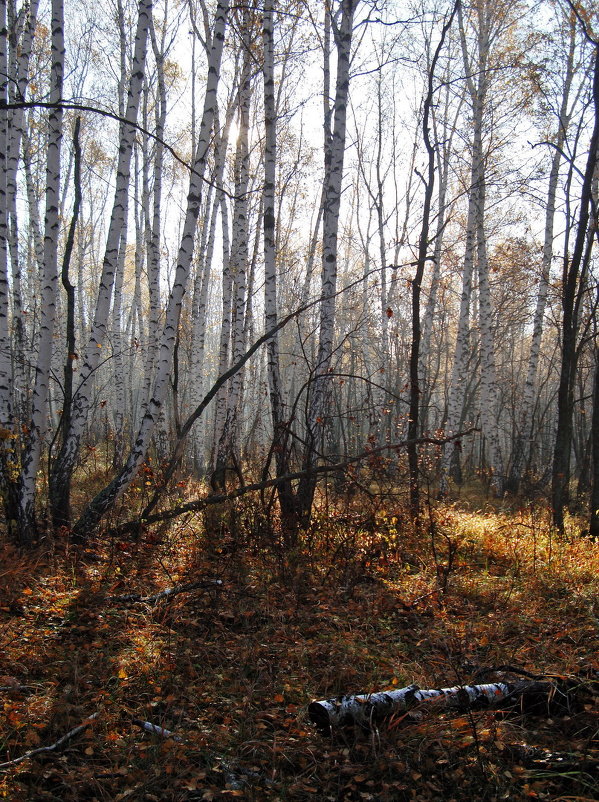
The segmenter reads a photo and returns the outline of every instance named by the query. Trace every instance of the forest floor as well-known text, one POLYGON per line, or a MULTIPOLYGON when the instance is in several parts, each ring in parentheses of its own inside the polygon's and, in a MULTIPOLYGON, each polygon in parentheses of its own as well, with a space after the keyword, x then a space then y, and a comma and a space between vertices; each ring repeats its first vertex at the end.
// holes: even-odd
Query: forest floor
POLYGON ((506 665, 555 678, 582 678, 599 669, 599 543, 579 536, 575 521, 564 537, 552 532, 543 508, 473 510, 463 504, 436 508, 418 536, 402 523, 401 510, 386 502, 375 510, 329 508, 293 549, 279 542, 254 503, 238 501, 228 512, 216 510, 144 532, 138 540, 98 539, 76 549, 63 540, 25 554, 4 544, 0 552, 0 761, 16 761, 0 771, 0 796, 12 800, 330 800, 599 800, 599 691, 587 683, 571 710, 524 712, 423 710, 397 715, 370 732, 352 730, 322 735, 307 720, 310 700, 417 684, 426 689, 469 683, 478 672, 506 665), (16 762, 29 751, 49 746, 85 723, 89 724, 55 748, 16 762), (197 585, 167 597, 137 601, 126 594, 144 597, 187 584, 197 585), (175 734, 143 730, 144 721, 175 734))

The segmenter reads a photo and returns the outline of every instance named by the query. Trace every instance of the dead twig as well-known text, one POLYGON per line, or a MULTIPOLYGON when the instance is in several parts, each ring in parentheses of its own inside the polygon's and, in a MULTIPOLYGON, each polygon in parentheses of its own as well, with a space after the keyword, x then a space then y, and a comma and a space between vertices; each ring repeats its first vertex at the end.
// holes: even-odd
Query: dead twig
POLYGON ((13 767, 28 759, 40 754, 55 751, 82 732, 90 725, 93 720, 97 718, 99 711, 90 716, 80 725, 69 731, 54 743, 48 746, 41 747, 31 750, 20 757, 0 764, 0 770, 5 770, 13 767))

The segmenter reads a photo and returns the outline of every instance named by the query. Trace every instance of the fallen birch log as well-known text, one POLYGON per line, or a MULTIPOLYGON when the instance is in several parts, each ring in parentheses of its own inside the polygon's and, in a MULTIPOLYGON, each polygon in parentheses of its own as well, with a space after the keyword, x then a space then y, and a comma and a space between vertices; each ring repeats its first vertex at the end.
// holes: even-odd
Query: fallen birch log
POLYGON ((141 720, 133 718, 132 723, 149 733, 181 743, 183 742, 183 739, 173 732, 151 722, 141 720))
POLYGON ((111 602, 155 604, 164 599, 169 599, 181 593, 188 592, 198 589, 222 589, 223 581, 219 579, 205 579, 200 581, 172 587, 152 595, 145 596, 133 593, 109 597, 111 602))
POLYGON ((485 684, 457 686, 439 689, 421 689, 416 685, 389 691, 341 697, 312 702, 308 708, 309 719, 320 729, 326 731, 330 729, 354 724, 367 728, 399 712, 406 712, 418 707, 432 705, 436 707, 466 709, 495 707, 508 701, 515 704, 519 701, 529 711, 541 712, 539 705, 558 707, 565 710, 570 709, 566 685, 553 681, 522 680, 514 683, 502 682, 485 684))

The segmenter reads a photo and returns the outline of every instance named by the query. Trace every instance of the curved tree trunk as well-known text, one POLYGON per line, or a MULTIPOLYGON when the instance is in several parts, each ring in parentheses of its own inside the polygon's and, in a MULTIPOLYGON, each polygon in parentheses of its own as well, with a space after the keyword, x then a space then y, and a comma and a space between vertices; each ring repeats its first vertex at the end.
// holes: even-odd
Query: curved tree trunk
MULTIPOLYGON (((579 306, 594 237, 589 240, 588 231, 591 220, 591 208, 594 177, 597 163, 599 140, 599 44, 594 51, 593 98, 594 121, 581 193, 575 243, 571 258, 564 256, 562 294, 562 340, 560 374, 558 394, 557 428, 554 449, 552 475, 552 493, 553 523, 559 531, 564 531, 564 507, 568 499, 568 488, 570 476, 570 460, 572 441, 572 420, 574 401, 574 388, 577 359, 577 338, 579 326, 579 306)), ((596 225, 596 211, 593 211, 593 221, 590 225, 596 225)))

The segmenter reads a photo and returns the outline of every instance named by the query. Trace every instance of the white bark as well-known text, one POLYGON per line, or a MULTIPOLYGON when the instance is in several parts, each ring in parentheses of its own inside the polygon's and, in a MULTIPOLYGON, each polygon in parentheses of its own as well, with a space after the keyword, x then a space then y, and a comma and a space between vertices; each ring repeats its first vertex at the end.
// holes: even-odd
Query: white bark
POLYGON ((437 152, 438 186, 436 223, 431 274, 426 305, 422 320, 422 337, 420 349, 420 359, 419 374, 421 378, 423 395, 422 402, 423 411, 422 428, 424 432, 428 427, 429 406, 433 390, 430 367, 431 342, 437 313, 437 301, 440 282, 445 228, 448 214, 447 193, 449 181, 450 159, 453 152, 453 140, 457 127, 457 122, 465 96, 461 95, 451 118, 450 102, 455 91, 450 78, 451 57, 445 75, 444 99, 438 105, 441 110, 441 120, 435 105, 430 109, 437 152))
MULTIPOLYGON (((69 431, 65 433, 60 454, 52 470, 51 479, 51 491, 55 498, 70 481, 91 402, 92 378, 100 362, 105 341, 110 304, 118 258, 121 233, 124 225, 130 174, 130 169, 135 130, 132 125, 124 124, 119 150, 114 201, 107 236, 103 265, 90 337, 83 356, 77 391, 73 400, 72 416, 69 431)), ((140 0, 134 51, 125 117, 127 123, 136 124, 146 60, 148 33, 152 11, 152 0, 140 0)))
POLYGON ((166 397, 179 324, 182 300, 187 285, 193 254, 197 222, 202 200, 203 181, 210 144, 217 101, 217 93, 229 0, 219 0, 215 14, 214 31, 208 63, 208 74, 203 114, 195 154, 187 199, 187 207, 173 285, 167 307, 157 362, 153 393, 143 417, 131 452, 123 469, 107 487, 90 503, 74 529, 75 535, 81 538, 86 537, 133 479, 145 457, 166 397))
MULTIPOLYGON (((273 0, 265 0, 263 18, 263 54, 265 139, 264 156, 264 188, 263 192, 264 206, 264 259, 265 327, 267 331, 276 326, 278 316, 275 214, 276 162, 277 153, 276 144, 277 122, 275 96, 273 21, 273 0)), ((281 424, 283 416, 278 333, 267 342, 267 367, 273 429, 276 431, 281 424)))
POLYGON ((335 698, 312 702, 308 708, 308 714, 313 723, 322 730, 355 724, 369 729, 391 715, 413 709, 448 708, 468 709, 474 706, 486 708, 497 706, 509 698, 516 700, 527 694, 538 699, 544 697, 549 700, 551 694, 558 695, 567 702, 567 697, 552 681, 522 680, 516 682, 502 682, 474 685, 466 685, 435 689, 421 689, 416 685, 388 691, 335 698))
MULTIPOLYGON (((193 307, 192 353, 191 366, 192 385, 190 399, 192 410, 198 407, 204 395, 206 377, 203 370, 207 315, 207 304, 212 264, 216 239, 216 228, 221 206, 225 207, 223 192, 217 188, 212 202, 212 186, 207 194, 206 211, 210 210, 209 221, 205 220, 202 230, 202 238, 194 286, 193 307)), ((227 370, 228 348, 230 329, 230 295, 231 289, 228 256, 228 230, 223 230, 223 246, 226 256, 223 262, 223 315, 226 322, 224 332, 221 326, 221 335, 219 351, 219 374, 227 370)), ((222 186, 229 132, 235 109, 235 103, 229 103, 224 126, 218 137, 215 145, 214 164, 212 184, 217 187, 222 186)), ((200 458, 200 436, 197 430, 194 435, 195 457, 197 463, 200 458)), ((221 415, 218 431, 220 436, 224 419, 224 404, 225 396, 223 391, 219 408, 221 415)), ((219 128, 216 116, 215 129, 219 128)), ((226 227, 226 212, 223 222, 226 227)))
MULTIPOLYGON (((488 265, 484 227, 485 207, 485 158, 483 140, 484 113, 486 107, 489 83, 488 73, 493 6, 486 0, 475 8, 477 33, 475 58, 471 59, 465 33, 462 7, 458 8, 458 15, 466 82, 472 109, 472 154, 461 305, 445 432, 450 437, 458 430, 463 410, 463 392, 465 381, 472 274, 476 259, 479 279, 478 315, 481 338, 481 420, 483 432, 489 445, 492 484, 496 492, 501 492, 504 478, 499 442, 497 414, 497 390, 493 333, 492 329, 493 311, 488 275, 488 265)), ((456 441, 453 454, 447 447, 442 458, 440 488, 442 493, 447 492, 447 476, 452 457, 459 459, 459 445, 456 441)))
MULTIPOLYGON (((113 457, 113 465, 117 468, 121 467, 126 446, 125 437, 126 404, 125 397, 125 365, 123 357, 122 318, 122 294, 124 279, 127 244, 128 222, 128 194, 125 198, 125 206, 114 281, 111 328, 112 362, 114 394, 113 423, 114 428, 113 435, 114 448, 113 457)), ((126 61, 127 49, 122 2, 118 0, 117 13, 119 28, 120 61, 121 67, 118 86, 118 102, 119 114, 123 117, 125 108, 126 61)), ((121 122, 119 136, 123 137, 124 127, 121 122)))
MULTIPOLYGON (((330 386, 328 376, 333 352, 335 317, 335 294, 337 286, 337 246, 346 134, 346 117, 349 88, 349 70, 351 50, 353 19, 359 0, 342 0, 340 25, 335 30, 335 42, 337 50, 337 69, 332 138, 330 149, 325 146, 325 157, 329 159, 325 166, 325 186, 323 212, 322 272, 321 285, 322 300, 320 310, 319 344, 308 416, 309 444, 306 456, 307 464, 312 465, 316 462, 318 445, 324 431, 323 426, 327 413, 327 403, 330 386)), ((306 487, 306 503, 311 506, 312 489, 306 487)))
MULTIPOLYGON (((11 345, 9 317, 10 299, 8 275, 8 221, 7 178, 8 112, 0 107, 0 423, 1 489, 5 493, 7 482, 11 481, 8 467, 14 463, 14 457, 11 438, 13 425, 11 345)), ((7 87, 8 67, 7 35, 0 35, 0 104, 5 105, 8 99, 7 87)), ((0 30, 5 31, 7 23, 6 0, 0 0, 0 30)))
MULTIPOLYGON (((16 108, 11 113, 6 176, 7 210, 10 227, 10 247, 12 275, 13 316, 12 325, 15 340, 14 381, 16 392, 15 402, 18 408, 17 414, 22 421, 25 417, 26 409, 27 389, 25 343, 26 336, 23 311, 21 272, 21 261, 19 257, 19 239, 17 219, 17 175, 23 132, 24 108, 16 108)), ((33 0, 20 27, 13 18, 9 35, 11 83, 9 89, 10 101, 26 99, 29 76, 29 65, 36 22, 39 0, 33 0)))
MULTIPOLYGON (((245 320, 249 247, 248 242, 248 222, 249 142, 250 108, 252 94, 251 21, 250 12, 245 9, 241 29, 244 58, 240 82, 238 107, 239 127, 235 159, 235 198, 232 222, 232 239, 229 266, 233 291, 231 313, 231 363, 237 363, 245 351, 245 320)), ((237 423, 243 382, 243 371, 238 371, 229 381, 223 425, 217 448, 215 470, 219 474, 218 482, 225 481, 223 472, 230 459, 236 460, 237 423)))
POLYGON ((164 162, 164 147, 162 143, 166 124, 167 98, 164 74, 164 38, 158 43, 152 22, 150 33, 156 66, 157 82, 157 98, 155 106, 155 128, 156 136, 152 178, 151 215, 150 214, 150 192, 148 184, 147 165, 148 142, 146 136, 143 141, 144 155, 143 205, 145 216, 149 310, 146 369, 144 393, 144 410, 149 400, 156 365, 157 351, 160 334, 159 329, 160 317, 160 275, 161 271, 160 242, 162 207, 162 186, 164 162))
POLYGON ((30 542, 34 537, 36 480, 47 426, 49 382, 53 345, 58 278, 58 245, 60 229, 59 207, 60 197, 60 175, 63 113, 58 104, 62 97, 64 65, 64 15, 63 0, 52 0, 51 32, 52 42, 52 54, 50 102, 58 105, 49 111, 48 129, 44 239, 44 269, 41 287, 41 301, 38 357, 32 399, 32 411, 27 444, 22 460, 20 483, 20 536, 24 542, 30 542))

